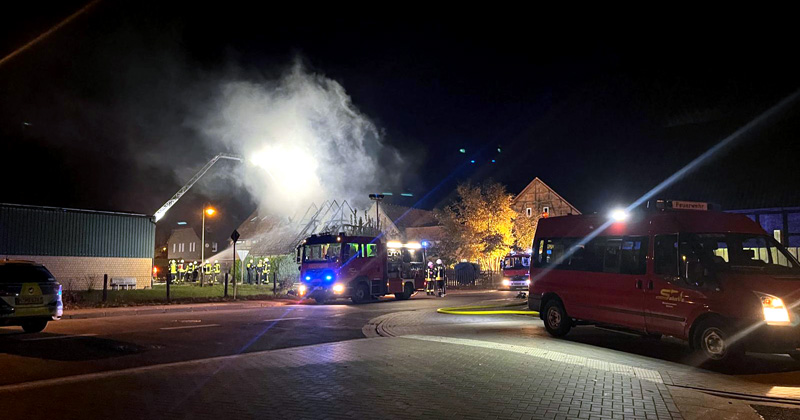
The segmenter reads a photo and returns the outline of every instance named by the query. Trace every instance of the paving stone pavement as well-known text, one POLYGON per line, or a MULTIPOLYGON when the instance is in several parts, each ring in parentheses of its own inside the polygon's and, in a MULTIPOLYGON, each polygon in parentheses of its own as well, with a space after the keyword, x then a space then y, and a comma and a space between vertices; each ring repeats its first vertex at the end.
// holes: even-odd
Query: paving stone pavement
POLYGON ((46 403, 48 393, 57 393, 61 399, 73 402, 57 409, 59 418, 218 418, 416 418, 579 419, 671 419, 683 418, 664 384, 624 374, 577 364, 560 363, 515 352, 453 343, 401 338, 374 338, 240 355, 32 384, 22 389, 11 387, 0 388, 0 398, 5 418, 39 418, 53 414, 54 407, 46 403))

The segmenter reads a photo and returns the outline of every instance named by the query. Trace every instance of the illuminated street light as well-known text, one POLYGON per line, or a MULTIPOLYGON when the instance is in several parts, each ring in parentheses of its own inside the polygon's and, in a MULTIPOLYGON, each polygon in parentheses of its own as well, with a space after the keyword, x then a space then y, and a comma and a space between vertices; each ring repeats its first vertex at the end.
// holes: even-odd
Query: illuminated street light
POLYGON ((628 217, 628 213, 623 209, 613 209, 610 214, 610 218, 616 222, 621 222, 627 219, 628 217))
MULTIPOLYGON (((204 254, 205 246, 205 242, 204 238, 205 232, 205 218, 207 214, 210 217, 216 213, 215 209, 211 207, 207 207, 204 203, 202 214, 202 222, 201 245, 201 258, 200 262, 202 267, 206 266, 205 265, 204 254)), ((203 286, 204 274, 201 267, 200 274, 201 281, 200 283, 201 287, 203 286)))

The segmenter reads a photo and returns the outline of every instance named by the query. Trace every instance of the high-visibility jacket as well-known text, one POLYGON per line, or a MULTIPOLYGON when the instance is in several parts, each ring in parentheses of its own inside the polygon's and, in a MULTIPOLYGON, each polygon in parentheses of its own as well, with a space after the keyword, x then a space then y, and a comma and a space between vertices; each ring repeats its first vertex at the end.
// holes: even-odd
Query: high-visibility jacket
POLYGON ((221 264, 219 263, 215 263, 214 266, 214 273, 216 274, 220 274, 221 272, 221 264))
POLYGON ((206 263, 203 268, 204 275, 205 274, 211 274, 212 270, 212 267, 210 263, 206 263))
POLYGON ((178 265, 178 271, 181 273, 185 273, 187 271, 186 266, 182 263, 178 265))
POLYGON ((176 274, 177 272, 177 265, 175 261, 171 259, 169 267, 171 275, 172 274, 176 274))

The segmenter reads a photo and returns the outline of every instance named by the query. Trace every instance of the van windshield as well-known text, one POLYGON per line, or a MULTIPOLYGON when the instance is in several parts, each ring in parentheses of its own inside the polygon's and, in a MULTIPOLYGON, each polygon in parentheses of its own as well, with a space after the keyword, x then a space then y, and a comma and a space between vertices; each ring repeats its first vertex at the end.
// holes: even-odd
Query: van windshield
POLYGON ((696 234, 691 236, 692 248, 699 251, 702 259, 713 262, 714 267, 718 269, 749 270, 755 270, 789 274, 800 274, 800 266, 795 258, 787 252, 784 247, 771 237, 764 235, 727 233, 723 234, 714 233, 712 234, 696 234))

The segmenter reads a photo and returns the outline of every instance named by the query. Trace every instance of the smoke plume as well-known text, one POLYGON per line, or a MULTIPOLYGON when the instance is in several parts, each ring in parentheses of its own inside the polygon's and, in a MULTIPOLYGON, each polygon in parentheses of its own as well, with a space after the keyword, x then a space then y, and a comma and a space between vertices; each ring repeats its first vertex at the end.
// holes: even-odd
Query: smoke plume
POLYGON ((313 202, 319 203, 326 199, 346 200, 357 205, 367 200, 367 194, 381 187, 390 187, 395 180, 401 160, 397 151, 384 144, 376 126, 355 107, 342 85, 322 75, 309 72, 298 60, 277 80, 231 80, 221 84, 216 104, 202 124, 202 134, 219 150, 229 150, 244 157, 246 163, 238 173, 240 181, 263 210, 288 215, 304 210, 313 202))

